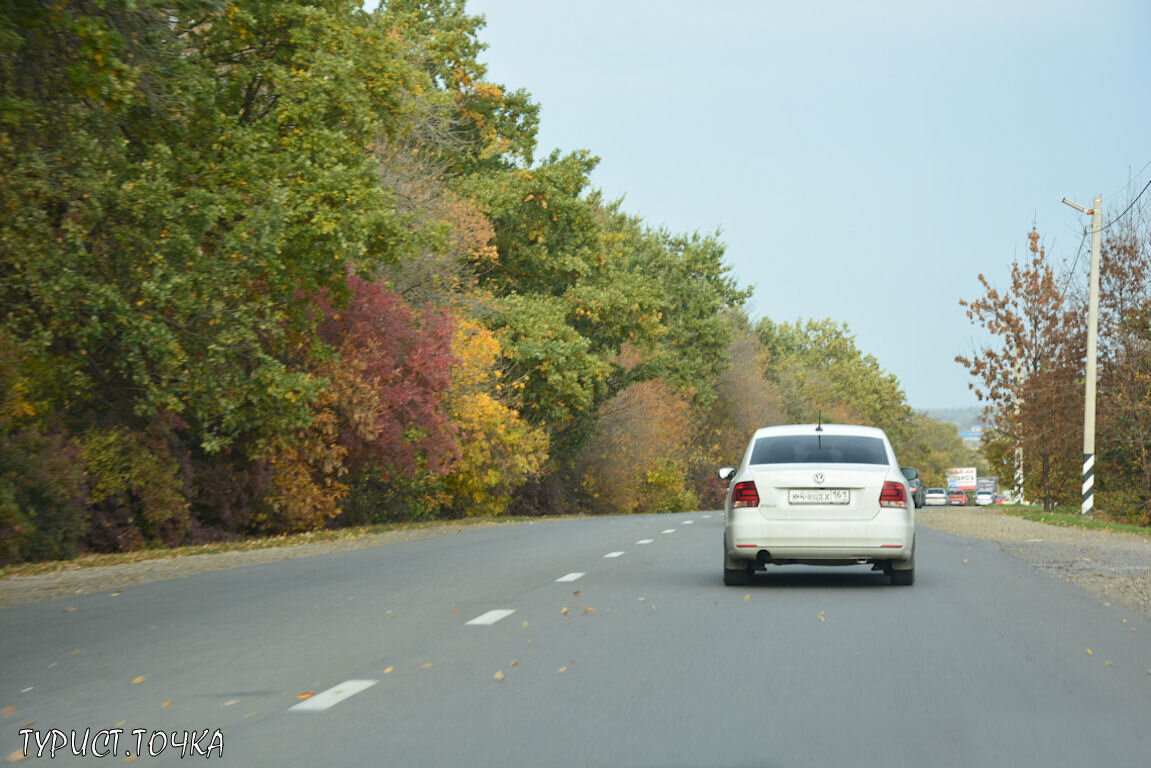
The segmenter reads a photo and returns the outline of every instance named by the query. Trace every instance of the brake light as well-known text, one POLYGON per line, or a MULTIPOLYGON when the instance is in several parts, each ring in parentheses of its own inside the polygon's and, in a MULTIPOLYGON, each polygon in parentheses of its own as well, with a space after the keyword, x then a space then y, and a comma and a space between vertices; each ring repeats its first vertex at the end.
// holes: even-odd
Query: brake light
POLYGON ((754 481, 744 481, 736 484, 733 489, 732 498, 732 508, 749 507, 758 507, 759 503, 758 493, 754 481))
POLYGON ((905 507, 907 498, 904 485, 896 481, 885 481, 880 496, 880 507, 905 507))

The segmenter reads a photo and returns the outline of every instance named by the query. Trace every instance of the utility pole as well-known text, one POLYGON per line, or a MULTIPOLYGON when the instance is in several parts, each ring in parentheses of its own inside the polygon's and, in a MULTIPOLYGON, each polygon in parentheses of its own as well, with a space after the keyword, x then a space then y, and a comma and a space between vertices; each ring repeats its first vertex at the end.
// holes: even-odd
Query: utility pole
POLYGON ((1093 513, 1095 442, 1096 377, 1098 314, 1099 271, 1101 244, 1101 195, 1093 198, 1093 207, 1088 210, 1064 197, 1063 202, 1083 213, 1092 214, 1092 233, 1090 267, 1086 367, 1082 498, 1081 515, 1088 515, 1093 513))

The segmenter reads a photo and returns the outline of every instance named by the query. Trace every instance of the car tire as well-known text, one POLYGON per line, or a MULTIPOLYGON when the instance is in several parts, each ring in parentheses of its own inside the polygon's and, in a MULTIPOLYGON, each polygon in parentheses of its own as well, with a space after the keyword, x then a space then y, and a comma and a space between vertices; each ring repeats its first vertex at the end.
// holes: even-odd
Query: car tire
POLYGON ((732 569, 724 568, 723 583, 727 586, 745 586, 750 584, 752 575, 751 568, 746 566, 738 569, 732 569))
POLYGON ((896 570, 893 565, 889 567, 889 573, 892 585, 901 586, 910 586, 914 584, 915 576, 915 566, 914 543, 913 541, 913 554, 909 562, 911 567, 905 570, 896 570))

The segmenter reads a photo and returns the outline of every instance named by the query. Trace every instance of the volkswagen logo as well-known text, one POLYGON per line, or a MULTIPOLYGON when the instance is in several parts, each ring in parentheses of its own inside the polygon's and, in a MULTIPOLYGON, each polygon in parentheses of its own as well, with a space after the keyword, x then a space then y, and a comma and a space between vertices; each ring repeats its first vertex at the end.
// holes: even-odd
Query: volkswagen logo
POLYGON ((813 480, 815 484, 820 485, 824 483, 825 479, 824 474, 820 472, 818 472, 813 475, 813 480))

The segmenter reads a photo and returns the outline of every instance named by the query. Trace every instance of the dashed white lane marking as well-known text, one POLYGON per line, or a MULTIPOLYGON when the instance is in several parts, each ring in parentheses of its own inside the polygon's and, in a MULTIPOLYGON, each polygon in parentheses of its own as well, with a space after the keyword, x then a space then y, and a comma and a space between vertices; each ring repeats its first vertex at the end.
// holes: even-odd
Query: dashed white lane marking
POLYGON ((617 551, 615 552, 611 552, 604 555, 604 558, 618 558, 626 553, 622 551, 617 551))
POLYGON ((515 609, 493 609, 467 622, 466 625, 491 625, 515 613, 515 609))
POLYGON ((636 544, 641 545, 653 543, 654 539, 641 539, 636 542, 636 544))
POLYGON ((660 532, 663 534, 671 534, 675 532, 675 529, 667 529, 660 532))
POLYGON ((694 521, 692 520, 687 520, 680 523, 683 525, 692 525, 694 521))
POLYGON ((554 581, 558 582, 574 582, 586 574, 583 572, 573 572, 559 578, 554 581))
POLYGON ((711 515, 701 515, 702 519, 710 519, 711 515))
POLYGON ((325 711, 340 702, 376 684, 378 680, 354 679, 345 681, 321 693, 311 697, 291 707, 287 711, 310 712, 325 711))

